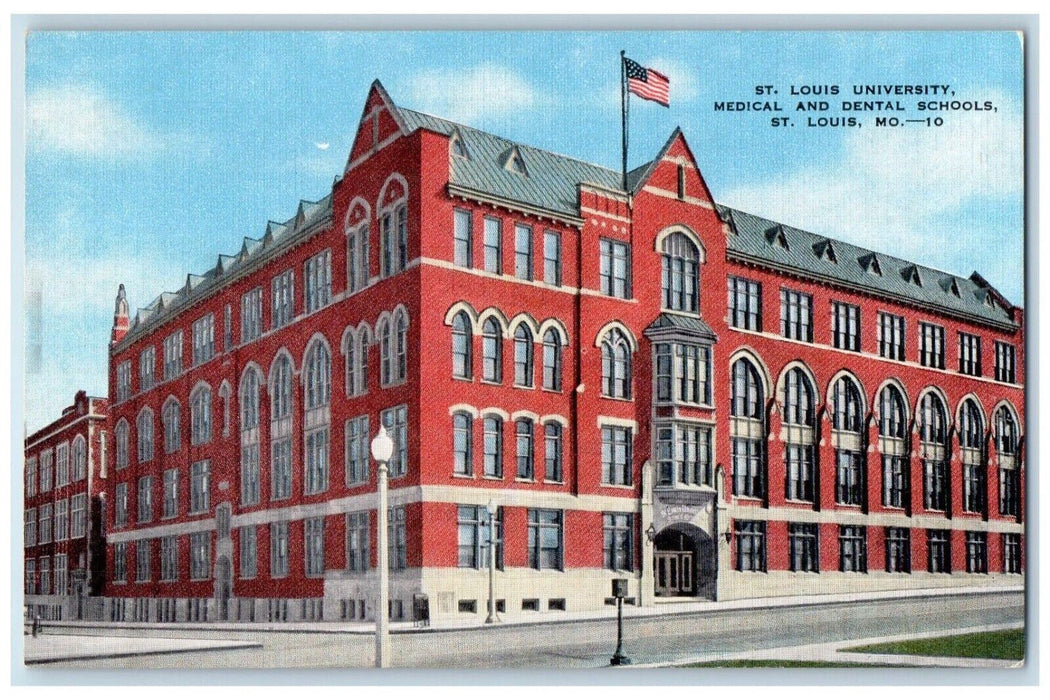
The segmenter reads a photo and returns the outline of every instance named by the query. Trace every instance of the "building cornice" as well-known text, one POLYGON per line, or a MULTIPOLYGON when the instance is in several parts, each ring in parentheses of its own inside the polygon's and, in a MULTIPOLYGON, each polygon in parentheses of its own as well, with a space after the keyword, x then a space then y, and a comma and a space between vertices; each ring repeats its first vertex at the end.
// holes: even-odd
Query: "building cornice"
POLYGON ((448 183, 447 188, 448 194, 453 197, 458 197, 512 210, 528 215, 563 223, 578 228, 582 228, 586 219, 538 207, 459 185, 448 183))

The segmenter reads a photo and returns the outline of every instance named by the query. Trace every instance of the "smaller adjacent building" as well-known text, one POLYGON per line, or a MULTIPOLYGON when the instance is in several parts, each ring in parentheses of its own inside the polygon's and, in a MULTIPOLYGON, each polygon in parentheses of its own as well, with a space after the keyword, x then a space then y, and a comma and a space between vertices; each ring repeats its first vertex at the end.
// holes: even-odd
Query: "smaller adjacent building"
POLYGON ((106 424, 108 400, 89 396, 82 390, 75 395, 73 404, 63 410, 61 417, 26 437, 24 451, 24 588, 27 604, 39 606, 47 617, 60 617, 65 605, 80 605, 87 596, 102 596, 105 570, 104 487, 106 476, 106 424))

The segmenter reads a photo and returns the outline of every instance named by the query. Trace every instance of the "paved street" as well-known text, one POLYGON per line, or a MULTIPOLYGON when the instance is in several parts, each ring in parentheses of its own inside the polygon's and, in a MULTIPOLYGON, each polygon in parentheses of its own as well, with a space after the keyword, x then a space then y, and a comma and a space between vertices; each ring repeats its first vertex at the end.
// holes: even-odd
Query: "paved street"
MULTIPOLYGON (((703 656, 894 635, 946 631, 983 625, 1021 625, 1024 620, 1024 594, 998 592, 974 595, 870 601, 747 611, 704 612, 625 621, 625 652, 637 663, 659 663, 703 656)), ((507 626, 484 630, 451 630, 392 636, 394 666, 441 668, 592 668, 606 665, 616 642, 614 619, 542 625, 507 626)), ((371 636, 321 632, 211 632, 140 630, 142 636, 251 640, 263 644, 258 648, 70 661, 52 665, 67 668, 336 668, 371 667, 374 642, 371 636)))

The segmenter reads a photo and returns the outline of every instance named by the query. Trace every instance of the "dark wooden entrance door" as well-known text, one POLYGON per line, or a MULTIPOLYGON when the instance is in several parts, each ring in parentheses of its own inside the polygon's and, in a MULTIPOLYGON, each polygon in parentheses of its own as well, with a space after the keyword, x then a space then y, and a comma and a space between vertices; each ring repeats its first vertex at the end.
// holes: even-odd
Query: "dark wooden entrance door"
POLYGON ((695 591, 694 578, 694 553, 690 551, 656 551, 654 560, 655 594, 662 597, 685 596, 693 596, 695 591))

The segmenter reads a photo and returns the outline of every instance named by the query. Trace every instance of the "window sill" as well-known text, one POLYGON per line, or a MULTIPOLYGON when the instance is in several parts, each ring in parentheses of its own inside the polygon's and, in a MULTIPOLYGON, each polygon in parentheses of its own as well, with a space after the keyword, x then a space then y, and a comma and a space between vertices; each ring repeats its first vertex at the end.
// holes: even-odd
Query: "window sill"
POLYGON ((483 385, 498 386, 502 386, 502 381, 498 380, 491 380, 482 378, 478 382, 483 385))
POLYGON ((811 507, 815 505, 815 502, 812 500, 798 499, 794 499, 786 498, 784 503, 791 505, 807 506, 811 507))
POLYGON ((603 488, 610 488, 624 490, 632 490, 636 487, 632 484, 616 484, 602 483, 599 485, 603 488))
POLYGON ((504 477, 501 475, 482 475, 482 480, 497 481, 503 481, 504 477))
POLYGON ((456 375, 452 375, 453 380, 462 382, 467 383, 474 383, 474 379, 473 376, 469 377, 458 376, 456 375))
POLYGON ((844 508, 852 510, 860 510, 863 508, 862 504, 848 503, 842 503, 837 501, 833 504, 838 508, 844 508))
POLYGON ((475 476, 472 474, 467 474, 451 473, 451 477, 455 479, 470 480, 472 481, 475 480, 475 476))
POLYGON ((541 391, 554 394, 562 394, 563 390, 559 388, 557 389, 545 387, 541 387, 541 391))
POLYGON ((545 479, 541 482, 545 484, 556 485, 563 485, 566 483, 562 480, 549 480, 545 479))
POLYGON ((615 401, 625 403, 634 403, 634 398, 617 397, 601 394, 601 398, 605 400, 615 401))
POLYGON ((529 483, 534 484, 538 481, 534 478, 519 477, 515 477, 514 481, 517 483, 529 483))
POLYGON ((516 383, 512 385, 512 388, 519 389, 531 390, 535 389, 535 385, 524 385, 516 383))

